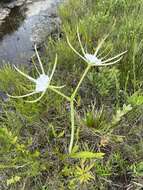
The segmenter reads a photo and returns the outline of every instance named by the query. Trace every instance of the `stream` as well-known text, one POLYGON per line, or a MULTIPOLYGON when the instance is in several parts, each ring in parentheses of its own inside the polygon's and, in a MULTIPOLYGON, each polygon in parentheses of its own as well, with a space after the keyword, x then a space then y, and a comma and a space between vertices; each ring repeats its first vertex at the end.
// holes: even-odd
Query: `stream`
MULTIPOLYGON (((3 63, 18 64, 24 64, 28 63, 30 59, 34 52, 33 50, 33 46, 36 42, 36 44, 41 44, 45 40, 47 36, 53 32, 58 28, 60 24, 60 20, 58 16, 57 15, 57 7, 61 1, 62 0, 26 0, 22 5, 18 6, 11 6, 14 4, 8 5, 12 7, 8 8, 4 10, 0 8, 4 13, 1 14, 0 21, 0 67, 3 63), (2 15, 3 17, 6 12, 7 16, 2 20, 2 15)), ((0 1, 0 5, 2 7, 1 3, 0 1)))

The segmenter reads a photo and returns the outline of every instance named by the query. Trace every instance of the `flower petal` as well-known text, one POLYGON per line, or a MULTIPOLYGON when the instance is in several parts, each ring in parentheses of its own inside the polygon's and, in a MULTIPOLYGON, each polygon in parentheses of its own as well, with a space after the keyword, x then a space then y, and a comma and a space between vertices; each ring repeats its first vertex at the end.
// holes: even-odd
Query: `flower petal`
POLYGON ((36 79, 35 79, 28 75, 24 73, 20 70, 14 65, 14 67, 16 70, 18 72, 22 75, 24 76, 31 81, 35 83, 36 83, 36 79))
POLYGON ((105 66, 112 65, 120 61, 123 57, 124 56, 121 57, 115 61, 104 64, 98 65, 95 66, 105 66))
POLYGON ((67 35, 67 40, 68 44, 73 51, 80 57, 85 61, 88 63, 88 61, 76 50, 74 48, 71 44, 67 35))
POLYGON ((26 102, 31 103, 35 103, 39 101, 44 95, 46 91, 43 91, 41 95, 41 96, 34 100, 30 101, 26 101, 26 102))
POLYGON ((43 74, 45 74, 45 72, 40 58, 39 53, 38 54, 36 43, 35 46, 34 46, 37 57, 39 62, 40 66, 41 69, 43 74))
POLYGON ((54 74, 57 64, 57 55, 56 53, 55 62, 52 70, 49 81, 51 81, 52 78, 54 74))
POLYGON ((19 96, 14 96, 7 94, 9 97, 14 98, 22 98, 30 96, 36 94, 38 92, 33 91, 35 92, 31 92, 31 93, 19 96))
POLYGON ((84 56, 86 54, 82 44, 81 41, 81 39, 79 33, 79 29, 77 25, 77 35, 80 46, 83 54, 84 56))
POLYGON ((36 70, 39 75, 41 74, 38 69, 35 62, 33 56, 32 58, 32 62, 36 70))
POLYGON ((109 35, 108 33, 101 41, 97 47, 95 52, 94 54, 96 57, 98 53, 105 40, 106 40, 109 35))
POLYGON ((127 52, 127 50, 117 55, 106 60, 101 63, 106 63, 115 59, 121 56, 127 52))
POLYGON ((51 85, 49 86, 55 89, 61 89, 65 87, 66 85, 59 86, 55 86, 51 85))

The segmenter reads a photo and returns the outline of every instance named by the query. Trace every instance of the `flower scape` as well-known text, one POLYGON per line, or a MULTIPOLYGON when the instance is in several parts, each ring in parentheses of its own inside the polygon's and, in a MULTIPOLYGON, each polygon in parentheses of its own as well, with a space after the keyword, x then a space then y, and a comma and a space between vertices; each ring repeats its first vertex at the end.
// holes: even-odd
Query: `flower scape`
POLYGON ((108 36, 108 35, 104 38, 101 41, 97 47, 95 53, 91 54, 85 51, 84 49, 81 41, 78 26, 77 29, 77 35, 80 47, 83 54, 82 56, 71 44, 67 35, 67 42, 72 50, 81 58, 87 63, 87 66, 78 83, 75 89, 71 95, 72 96, 67 96, 58 90, 59 89, 63 88, 65 86, 52 86, 51 83, 56 67, 57 63, 57 54, 56 56, 54 65, 50 76, 48 76, 45 72, 39 55, 37 49, 36 44, 35 46, 35 50, 39 63, 41 71, 40 73, 36 66, 35 64, 34 64, 37 71, 39 75, 40 76, 36 79, 24 73, 15 66, 14 65, 15 70, 32 82, 35 83, 35 90, 30 93, 24 95, 18 96, 13 96, 8 94, 9 97, 14 98, 24 98, 32 95, 41 93, 41 94, 37 99, 30 101, 26 101, 30 103, 35 103, 39 101, 45 94, 47 90, 47 89, 51 89, 51 90, 65 98, 66 100, 70 102, 71 120, 71 137, 69 147, 69 152, 71 155, 74 144, 75 124, 75 117, 74 119, 75 111, 74 104, 77 93, 84 79, 91 67, 96 66, 107 66, 112 65, 118 63, 123 57, 123 53, 124 55, 127 51, 122 52, 117 55, 112 57, 105 60, 101 56, 99 59, 98 54, 99 52, 101 47, 105 41, 108 36))

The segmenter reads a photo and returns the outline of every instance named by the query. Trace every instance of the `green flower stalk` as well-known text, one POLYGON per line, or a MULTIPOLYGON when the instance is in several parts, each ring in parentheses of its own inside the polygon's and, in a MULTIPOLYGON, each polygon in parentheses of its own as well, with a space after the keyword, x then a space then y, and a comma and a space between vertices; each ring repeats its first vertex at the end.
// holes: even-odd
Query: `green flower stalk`
POLYGON ((107 66, 112 65, 119 62, 123 57, 123 55, 128 51, 125 51, 116 55, 105 60, 105 57, 107 57, 107 55, 104 57, 100 57, 99 52, 108 35, 104 38, 101 41, 97 47, 95 52, 92 54, 93 53, 88 53, 84 48, 81 41, 79 31, 77 26, 77 34, 79 45, 80 45, 82 54, 81 54, 72 46, 68 37, 67 38, 67 42, 72 50, 83 60, 87 63, 87 66, 82 75, 75 89, 71 95, 70 98, 58 90, 62 88, 65 86, 55 86, 51 85, 51 81, 55 72, 56 67, 57 63, 57 56, 56 54, 55 61, 55 62, 50 76, 46 74, 45 73, 40 57, 37 50, 36 45, 35 46, 35 50, 39 63, 39 65, 41 70, 40 72, 34 63, 37 72, 40 76, 36 79, 26 74, 20 70, 15 66, 14 65, 15 70, 32 82, 35 83, 35 89, 31 92, 27 94, 19 96, 15 96, 9 95, 7 96, 14 98, 22 98, 32 96, 32 95, 41 93, 41 95, 36 99, 31 101, 27 101, 27 102, 34 103, 39 101, 45 94, 48 88, 49 89, 53 91, 70 102, 70 106, 71 126, 71 134, 69 146, 69 153, 72 153, 73 146, 74 144, 75 124, 75 111, 74 104, 76 96, 81 85, 83 81, 91 67, 96 66, 107 66))
POLYGON ((74 105, 73 101, 74 101, 78 91, 83 81, 91 67, 96 66, 107 66, 115 64, 119 62, 123 57, 123 55, 128 51, 125 51, 116 55, 105 60, 104 58, 108 56, 107 55, 103 57, 99 57, 99 55, 98 54, 102 46, 106 39, 107 39, 108 35, 105 36, 105 38, 103 38, 97 47, 95 52, 93 53, 95 54, 88 53, 84 48, 81 41, 78 26, 77 29, 77 36, 79 44, 81 48, 82 54, 81 54, 74 48, 70 42, 70 41, 67 35, 67 42, 71 49, 83 60, 87 63, 87 66, 84 72, 81 77, 81 78, 76 87, 74 91, 71 96, 71 103, 70 101, 71 109, 71 137, 69 149, 69 153, 73 152, 72 151, 73 146, 74 142, 75 125, 74 116, 75 111, 74 110, 74 105))

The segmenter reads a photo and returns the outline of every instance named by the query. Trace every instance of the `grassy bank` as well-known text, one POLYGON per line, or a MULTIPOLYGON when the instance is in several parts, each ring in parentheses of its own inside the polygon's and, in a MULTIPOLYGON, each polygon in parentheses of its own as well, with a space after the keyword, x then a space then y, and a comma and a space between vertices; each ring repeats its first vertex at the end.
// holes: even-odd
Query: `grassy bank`
MULTIPOLYGON (((0 91, 3 92, 0 96, 0 148, 0 189, 20 190, 62 190, 66 189, 73 190, 102 190, 111 189, 115 190, 130 189, 143 189, 142 179, 143 175, 143 101, 143 45, 142 36, 143 26, 142 22, 143 18, 143 5, 142 0, 135 1, 131 0, 107 0, 103 1, 93 0, 70 0, 59 8, 59 12, 62 22, 60 31, 55 34, 50 36, 45 44, 45 54, 42 58, 45 70, 50 73, 53 66, 56 52, 58 56, 58 64, 52 81, 52 85, 66 85, 61 91, 68 96, 72 93, 81 77, 86 67, 86 63, 78 56, 74 53, 68 45, 66 35, 74 47, 81 53, 81 49, 77 37, 77 24, 82 43, 89 52, 94 52, 99 42, 108 34, 109 35, 102 47, 101 52, 105 55, 109 53, 109 57, 124 51, 128 50, 120 62, 114 65, 105 67, 92 67, 85 78, 78 92, 75 103, 75 137, 73 151, 74 153, 82 151, 97 153, 104 153, 103 159, 87 158, 87 155, 83 155, 79 158, 68 156, 68 149, 71 131, 70 122, 70 106, 68 101, 48 89, 46 95, 38 102, 31 104, 24 101, 27 100, 33 100, 33 98, 13 99, 5 96, 6 93, 17 95, 28 93, 33 87, 25 78, 20 75, 11 66, 6 66, 0 70, 0 91)), ((20 68, 26 73, 33 77, 37 77, 33 64, 30 68, 20 68)), ((36 63, 36 57, 34 59, 36 63)))

